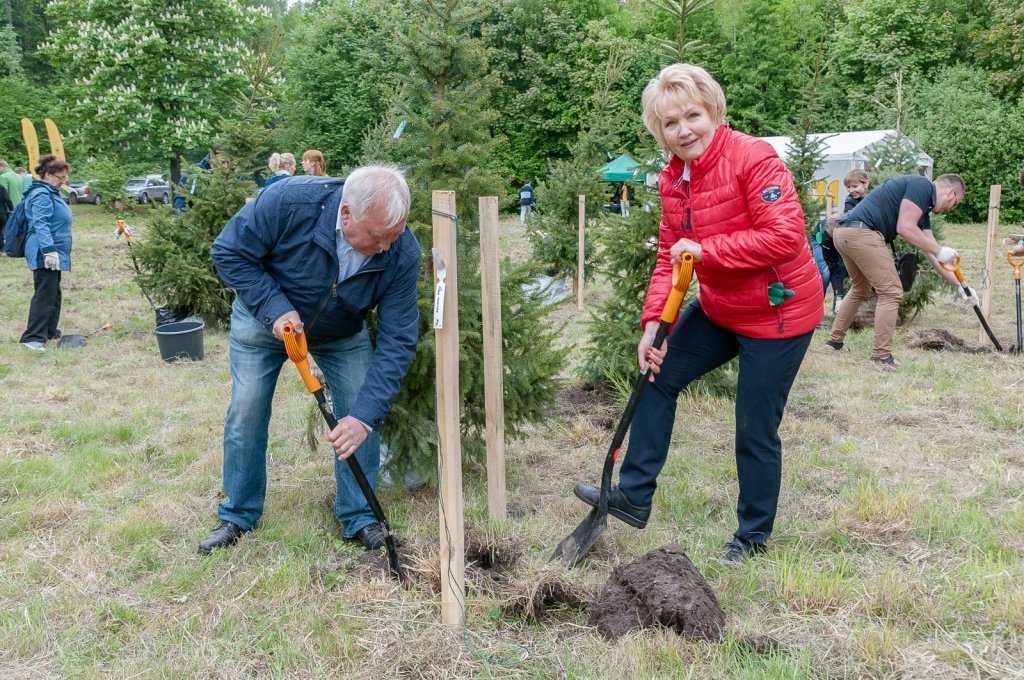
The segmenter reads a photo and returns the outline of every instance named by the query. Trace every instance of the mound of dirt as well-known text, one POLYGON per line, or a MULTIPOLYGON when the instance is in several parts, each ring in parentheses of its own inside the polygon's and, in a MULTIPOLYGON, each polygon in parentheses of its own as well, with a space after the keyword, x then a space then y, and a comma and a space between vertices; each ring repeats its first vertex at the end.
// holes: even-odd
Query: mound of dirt
POLYGON ((967 353, 982 353, 989 352, 991 348, 969 346, 963 340, 943 329, 934 328, 920 331, 913 336, 908 343, 909 347, 939 351, 949 351, 967 353))
POLYGON ((684 637, 720 641, 725 621, 725 615, 708 583, 680 546, 670 543, 648 553, 633 562, 615 567, 600 597, 588 607, 590 620, 607 639, 614 640, 634 629, 661 626, 669 628, 684 637))

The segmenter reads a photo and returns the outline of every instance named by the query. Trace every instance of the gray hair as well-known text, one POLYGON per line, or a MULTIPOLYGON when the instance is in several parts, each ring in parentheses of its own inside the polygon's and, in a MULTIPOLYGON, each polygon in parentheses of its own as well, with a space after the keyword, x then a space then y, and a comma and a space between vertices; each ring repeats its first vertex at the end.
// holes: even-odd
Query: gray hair
POLYGON ((367 165, 353 170, 346 178, 342 192, 342 202, 348 205, 352 218, 357 221, 365 219, 370 209, 377 204, 385 207, 387 229, 403 225, 408 215, 411 202, 410 191, 403 172, 395 165, 367 165))
POLYGON ((0 171, 9 167, 9 164, 4 160, 0 160, 0 171))

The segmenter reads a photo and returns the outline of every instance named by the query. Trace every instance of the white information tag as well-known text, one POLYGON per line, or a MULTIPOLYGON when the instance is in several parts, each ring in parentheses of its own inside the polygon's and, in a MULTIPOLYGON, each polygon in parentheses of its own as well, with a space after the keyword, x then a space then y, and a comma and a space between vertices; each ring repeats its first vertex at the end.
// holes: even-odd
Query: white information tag
POLYGON ((435 289, 433 324, 434 330, 443 329, 443 313, 446 283, 446 269, 443 261, 440 257, 440 253, 438 249, 432 249, 436 271, 436 275, 437 281, 435 289))

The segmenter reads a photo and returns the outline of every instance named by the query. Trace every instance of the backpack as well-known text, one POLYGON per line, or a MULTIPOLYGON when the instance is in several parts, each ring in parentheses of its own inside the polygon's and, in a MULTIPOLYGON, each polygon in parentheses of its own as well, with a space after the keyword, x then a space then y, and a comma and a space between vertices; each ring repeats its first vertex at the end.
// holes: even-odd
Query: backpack
POLYGON ((893 243, 890 243, 890 247, 893 253, 894 259, 894 264, 904 292, 908 292, 912 289, 918 270, 919 259, 916 253, 912 252, 897 252, 893 243))
MULTIPOLYGON (((28 193, 24 198, 14 209, 7 219, 3 234, 3 246, 4 252, 8 257, 17 258, 25 256, 25 246, 28 235, 28 220, 26 212, 26 206, 28 202, 28 193)), ((55 201, 51 195, 51 201, 55 201)))
POLYGON ((9 216, 4 229, 4 253, 9 257, 16 258, 25 256, 25 244, 28 233, 28 221, 25 208, 26 201, 22 200, 9 216))

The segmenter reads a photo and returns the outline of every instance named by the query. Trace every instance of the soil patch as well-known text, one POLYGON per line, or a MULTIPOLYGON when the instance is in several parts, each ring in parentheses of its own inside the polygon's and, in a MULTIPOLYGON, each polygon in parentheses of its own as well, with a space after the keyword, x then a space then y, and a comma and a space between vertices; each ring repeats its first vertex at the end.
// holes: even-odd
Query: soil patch
POLYGON ((672 629, 683 637, 720 642, 725 621, 725 615, 712 589, 681 547, 675 544, 668 544, 646 554, 633 562, 617 566, 613 571, 600 597, 588 607, 590 620, 607 639, 614 640, 635 629, 660 626, 672 629))
POLYGON ((908 347, 938 351, 949 351, 967 353, 983 353, 990 352, 992 348, 984 347, 978 347, 967 345, 963 340, 943 329, 927 329, 917 332, 908 342, 908 347))
POLYGON ((609 420, 613 429, 617 423, 616 411, 621 415, 622 406, 617 400, 614 392, 607 390, 587 388, 577 384, 572 384, 565 387, 559 394, 553 409, 550 415, 554 417, 569 417, 584 415, 604 428, 609 420))

